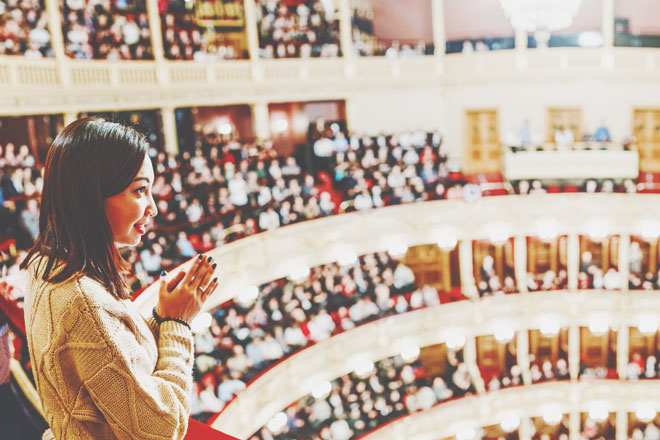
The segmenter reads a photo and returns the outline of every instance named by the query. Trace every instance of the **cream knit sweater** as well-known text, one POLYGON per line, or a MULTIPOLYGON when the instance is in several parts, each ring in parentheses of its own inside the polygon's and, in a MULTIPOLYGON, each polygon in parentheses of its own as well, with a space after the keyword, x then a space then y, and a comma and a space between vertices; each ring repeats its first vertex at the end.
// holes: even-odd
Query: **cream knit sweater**
POLYGON ((189 329, 180 323, 167 321, 158 326, 152 319, 147 323, 129 300, 118 300, 99 283, 84 275, 58 284, 45 283, 37 271, 38 264, 33 262, 28 269, 28 285, 25 301, 27 339, 35 380, 47 421, 55 438, 60 440, 89 439, 182 439, 186 433, 192 384, 193 338, 189 329))

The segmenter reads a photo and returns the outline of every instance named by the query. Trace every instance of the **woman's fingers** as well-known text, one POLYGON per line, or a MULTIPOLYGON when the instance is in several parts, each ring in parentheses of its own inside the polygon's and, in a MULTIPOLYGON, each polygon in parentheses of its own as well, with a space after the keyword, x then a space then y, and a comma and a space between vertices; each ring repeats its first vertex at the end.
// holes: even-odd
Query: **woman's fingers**
POLYGON ((168 287, 167 282, 165 278, 161 278, 160 281, 159 297, 163 297, 168 291, 168 287))
POLYGON ((190 287, 196 291, 201 287, 203 288, 209 281, 211 278, 210 274, 212 274, 215 267, 208 265, 211 264, 207 261, 206 265, 197 272, 197 276, 194 278, 190 287))
POLYGON ((175 277, 167 283, 167 289, 170 293, 171 292, 176 288, 186 275, 186 272, 182 270, 183 271, 179 271, 175 277))
POLYGON ((215 269, 216 265, 217 264, 213 264, 213 265, 207 268, 205 272, 201 272, 196 278, 193 283, 193 287, 196 289, 200 288, 204 289, 210 281, 215 269))
POLYGON ((195 257, 193 262, 186 276, 183 281, 184 285, 191 285, 192 281, 200 267, 202 267, 205 261, 204 255, 200 254, 196 259, 195 257))
POLYGON ((217 287, 218 285, 218 279, 216 276, 204 290, 202 296, 202 301, 205 301, 208 296, 210 296, 217 287))

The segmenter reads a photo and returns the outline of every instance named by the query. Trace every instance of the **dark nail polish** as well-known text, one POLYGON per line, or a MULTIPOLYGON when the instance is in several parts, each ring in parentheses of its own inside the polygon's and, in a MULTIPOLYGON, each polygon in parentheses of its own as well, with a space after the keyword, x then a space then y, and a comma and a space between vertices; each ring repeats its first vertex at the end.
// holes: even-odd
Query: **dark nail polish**
POLYGON ((213 259, 210 255, 207 259, 208 262, 211 262, 213 259))
POLYGON ((213 270, 214 269, 217 267, 217 263, 214 263, 212 266, 213 270))
POLYGON ((201 254, 199 254, 198 259, 201 260, 203 259, 203 255, 201 254))
POLYGON ((212 281, 212 283, 216 283, 218 280, 218 279, 216 276, 212 281))
POLYGON ((160 274, 161 277, 163 277, 167 275, 167 271, 163 270, 162 270, 160 274))

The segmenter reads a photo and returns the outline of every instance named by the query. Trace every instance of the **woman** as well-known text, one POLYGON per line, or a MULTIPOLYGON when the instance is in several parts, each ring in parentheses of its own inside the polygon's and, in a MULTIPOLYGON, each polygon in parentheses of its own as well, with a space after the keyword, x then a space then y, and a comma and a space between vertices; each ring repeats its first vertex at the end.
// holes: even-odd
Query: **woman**
POLYGON ((25 303, 26 335, 36 384, 49 428, 43 438, 73 439, 182 439, 186 433, 192 384, 193 338, 189 324, 217 285, 217 278, 212 279, 215 266, 211 258, 196 257, 192 265, 169 282, 161 279, 158 304, 151 319, 146 322, 130 301, 125 279, 129 264, 120 256, 119 248, 137 245, 157 211, 151 192, 154 175, 145 137, 130 128, 98 118, 85 118, 70 124, 54 141, 47 155, 38 238, 21 267, 29 272, 25 303))

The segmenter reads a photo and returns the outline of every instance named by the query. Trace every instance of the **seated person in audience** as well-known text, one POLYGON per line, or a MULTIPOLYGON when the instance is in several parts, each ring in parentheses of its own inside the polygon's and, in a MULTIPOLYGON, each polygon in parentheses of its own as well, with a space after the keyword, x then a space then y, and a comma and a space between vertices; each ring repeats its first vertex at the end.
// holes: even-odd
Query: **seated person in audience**
POLYGON ((658 369, 657 360, 655 356, 651 355, 649 356, 648 356, 646 360, 646 364, 644 373, 644 377, 648 379, 656 378, 658 373, 658 369))
POLYGON ((601 121, 600 125, 597 129, 594 134, 594 140, 598 142, 607 142, 611 141, 611 138, 610 133, 604 122, 605 121, 601 121))
POLYGON ((645 371, 646 366, 644 361, 639 353, 634 353, 631 360, 628 364, 626 370, 626 378, 629 380, 638 380, 645 371))

